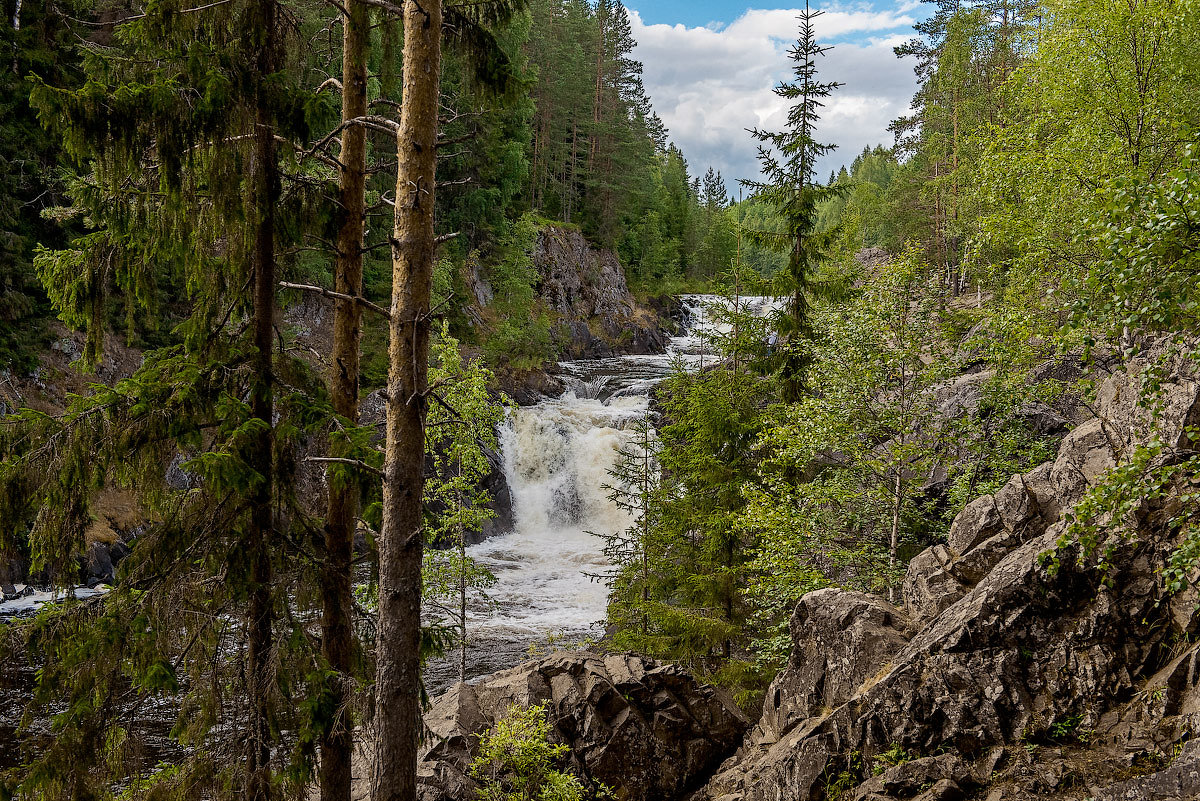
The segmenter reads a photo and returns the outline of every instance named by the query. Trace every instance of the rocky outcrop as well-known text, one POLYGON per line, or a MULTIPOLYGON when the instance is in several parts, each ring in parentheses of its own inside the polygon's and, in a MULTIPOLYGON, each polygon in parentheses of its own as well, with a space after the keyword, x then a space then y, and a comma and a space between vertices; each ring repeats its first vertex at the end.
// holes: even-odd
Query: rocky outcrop
POLYGON ((421 801, 457 801, 476 797, 476 785, 467 775, 481 733, 505 716, 511 706, 546 704, 553 741, 570 746, 567 767, 587 784, 605 783, 621 801, 670 801, 697 787, 737 747, 749 722, 725 693, 698 682, 681 668, 634 656, 580 652, 560 652, 494 675, 476 685, 459 684, 434 702, 424 718, 431 735, 418 768, 421 801))
POLYGON ((655 353, 665 349, 667 337, 659 318, 653 311, 639 306, 629 292, 624 271, 615 253, 609 250, 593 248, 579 231, 567 228, 547 227, 540 231, 533 262, 539 276, 538 295, 556 317, 555 336, 564 358, 577 359, 602 358, 620 354, 655 353))
POLYGON ((1130 455, 1139 443, 1158 437, 1167 447, 1165 460, 1192 446, 1186 432, 1200 421, 1200 386, 1181 361, 1168 362, 1161 373, 1149 357, 1110 377, 1098 390, 1096 417, 1066 434, 1054 461, 1011 479, 1000 491, 973 501, 955 519, 947 542, 926 550, 910 563, 899 609, 870 596, 830 588, 804 596, 791 619, 793 646, 788 665, 768 691, 763 716, 742 747, 694 798, 727 801, 814 801, 836 797, 858 801, 953 800, 1200 798, 1200 750, 1189 740, 1200 728, 1200 646, 1190 644, 1200 627, 1195 592, 1172 597, 1161 573, 1180 540, 1169 522, 1179 511, 1178 488, 1142 501, 1121 522, 1134 528, 1137 537, 1111 536, 1102 549, 1108 556, 1106 573, 1075 545, 1058 546, 1073 508, 1107 471, 1130 455), (1145 378, 1164 376, 1156 415, 1137 404, 1145 378))

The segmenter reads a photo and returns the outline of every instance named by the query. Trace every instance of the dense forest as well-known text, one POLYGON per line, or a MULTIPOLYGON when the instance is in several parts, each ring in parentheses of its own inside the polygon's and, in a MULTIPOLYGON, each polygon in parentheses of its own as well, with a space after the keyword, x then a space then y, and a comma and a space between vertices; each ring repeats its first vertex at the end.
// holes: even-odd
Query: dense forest
MULTIPOLYGON (((742 715, 780 706, 780 677, 795 666, 798 610, 814 591, 836 588, 912 607, 914 564, 952 541, 978 499, 1047 463, 1102 402, 1104 381, 1135 359, 1151 359, 1139 390, 1149 420, 1171 417, 1170 389, 1196 369, 1200 257, 1200 6, 1193 0, 930 0, 896 66, 915 69, 919 90, 887 142, 845 155, 820 137, 822 110, 842 87, 825 69, 819 10, 801 11, 787 79, 774 90, 790 107, 783 130, 748 129, 762 173, 735 185, 709 166, 688 164, 647 96, 627 9, 615 0, 4 0, 0 53, 0 585, 74 589, 114 497, 137 509, 136 528, 109 583, 0 624, 0 647, 25 669, 20 749, 0 750, 0 799, 357 799, 433 799, 417 767, 432 749, 423 672, 430 658, 450 658, 467 679, 468 604, 497 580, 469 551, 496 512, 490 482, 516 376, 555 374, 565 328, 536 255, 552 232, 581 236, 623 266, 631 308, 670 328, 680 293, 708 294, 703 367, 678 362, 623 434, 603 488, 629 527, 594 531, 609 599, 599 650, 670 662, 731 694, 742 715), (70 332, 84 332, 62 405, 29 402, 70 332), (325 338, 312 340, 294 310, 321 301, 325 338), (153 707, 165 732, 134 724, 153 707), (827 177, 816 170, 834 154, 846 165, 827 177)), ((1197 419, 1185 415, 1183 438, 1143 435, 1066 513, 1040 563, 1049 573, 1085 562, 1097 588, 1120 573, 1120 545, 1137 541, 1151 502, 1170 496, 1164 599, 1193 592, 1199 565, 1197 419)), ((603 774, 564 768, 571 751, 551 730, 546 706, 527 704, 478 736, 466 771, 479 799, 649 798, 603 774)), ((876 774, 918 758, 892 734, 893 750, 828 757, 813 798, 833 799, 876 774)), ((1027 723, 1022 749, 1033 755, 1037 729, 1084 749, 1085 708, 1027 723)), ((1165 652, 1195 637, 1186 626, 1165 652)))

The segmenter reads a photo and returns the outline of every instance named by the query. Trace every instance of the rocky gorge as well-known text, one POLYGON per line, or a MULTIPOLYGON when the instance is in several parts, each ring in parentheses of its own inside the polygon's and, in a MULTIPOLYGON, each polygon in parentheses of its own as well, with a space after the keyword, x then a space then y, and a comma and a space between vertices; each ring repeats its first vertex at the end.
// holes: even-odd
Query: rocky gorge
POLYGON ((625 656, 563 653, 521 666, 473 687, 460 685, 436 702, 427 721, 438 738, 422 762, 427 800, 463 797, 462 767, 472 751, 472 737, 494 720, 503 699, 526 703, 548 700, 554 739, 571 746, 570 763, 581 776, 603 780, 614 759, 625 764, 616 787, 617 797, 701 801, 960 801, 1194 799, 1200 796, 1200 750, 1192 739, 1200 725, 1200 609, 1194 587, 1175 592, 1164 575, 1174 552, 1186 541, 1191 481, 1181 478, 1116 516, 1101 517, 1101 548, 1087 551, 1063 536, 1090 493, 1114 467, 1131 463, 1148 443, 1161 443, 1157 465, 1188 459, 1200 413, 1200 382, 1188 361, 1161 349, 1131 362, 1101 382, 1090 417, 1066 433, 1053 460, 1012 478, 999 491, 975 499, 955 518, 947 542, 928 548, 910 562, 899 602, 834 587, 806 594, 791 616, 791 657, 768 691, 760 718, 748 727, 728 698, 668 667, 625 656), (641 770, 647 754, 668 755, 658 772, 641 770), (1149 388, 1156 390, 1150 410, 1141 402, 1149 388))
MULTIPOLYGON (((555 741, 571 748, 567 766, 590 786, 610 785, 619 799, 710 801, 960 801, 1192 799, 1200 797, 1200 750, 1192 739, 1200 723, 1200 621, 1195 590, 1173 591, 1163 573, 1187 538, 1191 483, 1182 477, 1116 517, 1100 520, 1107 537, 1097 553, 1062 540, 1087 497, 1112 469, 1135 461, 1147 443, 1158 443, 1154 465, 1170 465, 1190 458, 1200 415, 1200 382, 1191 363, 1162 346, 1101 378, 1093 402, 1028 407, 1032 427, 1059 440, 1055 459, 1011 478, 999 491, 973 499, 954 520, 947 538, 912 558, 897 601, 834 587, 808 594, 791 614, 791 658, 767 692, 761 714, 749 720, 728 696, 674 666, 635 656, 594 651, 557 653, 451 689, 435 701, 425 720, 431 735, 421 763, 422 801, 472 798, 475 787, 466 772, 479 737, 514 705, 546 704, 555 741), (1140 403, 1149 388, 1155 392, 1151 411, 1140 403)), ((567 229, 552 229, 539 241, 539 294, 555 312, 556 334, 566 354, 590 360, 661 349, 665 322, 632 300, 618 264, 567 229)), ((102 503, 81 564, 87 583, 111 580, 114 562, 136 537, 141 522, 128 498, 113 495, 102 503)), ((936 390, 936 412, 947 419, 974 404, 987 373, 967 368, 936 390)), ((502 458, 497 453, 489 489, 501 499, 494 535, 513 522, 502 458)), ((312 299, 290 312, 292 323, 318 333, 325 323, 322 304, 312 299)), ((39 381, 61 395, 53 380, 58 362, 63 376, 74 340, 65 334, 39 381)), ((26 567, 0 563, 0 584, 14 594, 26 567)), ((362 760, 357 793, 365 799, 367 760, 362 760)), ((370 420, 377 395, 364 400, 364 418, 370 420)), ((1079 371, 1078 364, 1062 362, 1046 369, 1079 371)), ((542 389, 556 390, 543 373, 542 389)))
MULTIPOLYGON (((651 306, 639 303, 629 290, 624 269, 613 251, 592 246, 577 229, 548 225, 538 232, 531 257, 536 274, 534 290, 539 302, 552 316, 554 345, 560 359, 595 360, 630 354, 662 353, 677 324, 670 315, 680 311, 665 300, 651 306)), ((50 414, 60 414, 73 394, 85 393, 92 380, 110 385, 129 376, 143 363, 143 352, 113 334, 104 338, 104 356, 92 375, 77 369, 75 362, 84 350, 84 334, 54 322, 50 346, 41 354, 39 366, 26 376, 0 372, 0 415, 23 407, 50 414)), ((114 581, 117 567, 146 522, 133 495, 123 490, 105 490, 93 505, 94 523, 88 529, 79 559, 78 583, 89 586, 114 581)), ((283 309, 283 320, 298 352, 318 371, 328 368, 323 356, 332 348, 333 299, 314 292, 298 292, 283 309)), ((555 362, 534 370, 498 371, 498 389, 522 405, 531 405, 566 390, 555 362)), ((506 482, 502 456, 494 452, 487 455, 492 468, 485 481, 493 515, 471 539, 476 543, 510 530, 513 524, 512 493, 506 482)), ((48 576, 30 575, 28 555, 0 558, 0 603, 48 584, 48 576)), ((465 275, 471 301, 466 313, 481 337, 487 337, 488 308, 495 294, 478 264, 465 275)), ((301 467, 300 479, 317 512, 324 507, 324 470, 312 465, 301 467)), ((360 407, 361 420, 382 430, 385 404, 380 389, 364 394, 360 407)), ((189 480, 178 457, 164 467, 170 487, 186 490, 189 480)))

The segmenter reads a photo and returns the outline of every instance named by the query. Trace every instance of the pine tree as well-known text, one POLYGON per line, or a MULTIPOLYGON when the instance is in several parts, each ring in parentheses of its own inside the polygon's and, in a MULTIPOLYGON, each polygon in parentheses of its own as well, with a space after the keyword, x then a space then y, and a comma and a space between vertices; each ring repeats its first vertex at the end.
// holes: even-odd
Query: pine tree
POLYGON ((382 522, 379 540, 379 633, 377 649, 376 759, 372 796, 379 801, 410 801, 417 796, 416 767, 421 715, 419 688, 423 542, 422 511, 432 281, 435 249, 434 218, 436 153, 438 133, 442 24, 442 0, 408 1, 404 2, 403 103, 396 139, 398 164, 393 242, 393 282, 390 327, 382 522))
POLYGON ((435 232, 436 165, 439 140, 443 18, 452 21, 457 41, 486 68, 479 73, 501 84, 514 78, 513 70, 487 29, 513 16, 520 4, 506 1, 450 3, 444 9, 441 0, 404 1, 403 102, 396 134, 397 174, 392 248, 393 272, 389 332, 389 372, 386 393, 386 436, 383 477, 382 522, 379 539, 379 633, 376 658, 376 762, 371 791, 376 801, 411 801, 415 796, 418 739, 422 723, 420 678, 422 573, 424 543, 423 516, 426 417, 431 395, 428 367, 432 316, 431 300, 437 238, 435 232))
POLYGON ((823 102, 841 83, 818 81, 816 59, 831 48, 817 44, 814 22, 822 12, 812 10, 807 2, 800 19, 800 36, 789 52, 793 65, 793 82, 779 84, 774 91, 778 96, 794 102, 789 108, 787 129, 781 132, 771 132, 755 129, 750 133, 760 142, 759 159, 762 166, 763 180, 742 181, 760 200, 774 206, 784 224, 783 233, 750 231, 751 238, 788 254, 788 267, 778 278, 775 293, 787 299, 782 313, 777 316, 777 329, 785 340, 780 347, 780 374, 784 383, 786 397, 793 399, 799 395, 808 358, 804 341, 811 336, 808 296, 814 273, 826 258, 831 236, 816 231, 817 204, 841 190, 818 185, 814 179, 817 159, 833 150, 836 146, 817 142, 814 136, 823 102))
MULTIPOLYGON (((366 214, 367 129, 362 121, 368 111, 368 81, 369 25, 368 6, 360 0, 346 0, 343 26, 341 144, 338 159, 338 203, 340 218, 336 241, 334 289, 340 296, 336 301, 333 326, 333 352, 328 383, 334 412, 356 426, 358 415, 363 279, 363 242, 366 214)), ((329 703, 334 712, 321 737, 321 801, 349 801, 351 789, 351 761, 354 744, 354 729, 349 690, 355 648, 350 614, 353 608, 351 567, 354 537, 357 530, 360 484, 344 466, 336 463, 330 467, 324 558, 321 565, 322 617, 322 653, 332 675, 329 703)), ((332 458, 351 458, 353 445, 334 435, 330 454, 332 458)))

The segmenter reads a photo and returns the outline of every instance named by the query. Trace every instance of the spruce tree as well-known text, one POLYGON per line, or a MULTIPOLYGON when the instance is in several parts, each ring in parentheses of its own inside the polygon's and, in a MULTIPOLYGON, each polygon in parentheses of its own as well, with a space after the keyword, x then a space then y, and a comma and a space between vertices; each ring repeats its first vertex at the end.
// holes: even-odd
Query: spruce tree
POLYGON ((57 175, 63 155, 57 139, 40 126, 28 100, 35 76, 59 86, 77 86, 82 79, 78 56, 72 45, 85 26, 73 22, 68 15, 79 16, 87 13, 69 4, 6 4, 5 24, 0 24, 0 58, 6 66, 0 72, 0 369, 20 374, 33 367, 36 349, 47 335, 44 319, 48 310, 32 264, 36 245, 61 246, 65 231, 41 214, 64 202, 65 186, 57 175))
POLYGON ((657 517, 664 485, 658 458, 661 444, 649 418, 642 417, 633 425, 628 441, 619 448, 617 460, 609 472, 611 484, 606 485, 610 500, 632 518, 628 528, 615 532, 596 532, 603 541, 603 553, 612 569, 602 577, 609 587, 607 622, 615 627, 614 644, 618 647, 654 653, 657 649, 652 627, 652 619, 657 629, 658 619, 655 603, 659 598, 656 589, 660 582, 660 567, 668 555, 656 539, 659 528, 657 517))
POLYGON ((327 413, 303 367, 279 356, 274 295, 280 254, 306 211, 283 191, 283 162, 293 163, 321 106, 297 87, 297 22, 273 0, 239 0, 200 7, 166 1, 114 23, 112 46, 87 49, 83 63, 90 80, 81 88, 37 84, 32 97, 43 121, 57 131, 82 175, 72 183, 72 214, 83 216, 89 229, 63 249, 40 253, 36 266, 61 318, 88 331, 85 365, 97 362, 116 299, 129 319, 161 316, 166 286, 185 287, 188 298, 167 346, 151 353, 131 379, 76 400, 62 418, 23 413, 0 469, 6 526, 28 526, 33 554, 58 583, 69 584, 93 496, 108 484, 135 488, 152 513, 112 592, 98 605, 68 606, 39 620, 31 642, 47 661, 34 702, 69 701, 63 736, 35 758, 20 790, 55 797, 86 797, 129 769, 133 735, 121 719, 132 697, 171 695, 181 707, 175 735, 195 747, 179 767, 136 777, 145 791, 258 799, 277 796, 282 768, 298 783, 312 763, 302 734, 309 729, 308 705, 280 701, 304 680, 296 668, 310 656, 292 602, 307 570, 295 537, 308 518, 290 491, 299 439, 316 432, 327 413), (167 465, 181 456, 185 490, 166 481, 167 465), (277 748, 281 730, 296 732, 297 750, 277 748))
POLYGON ((728 202, 728 193, 722 175, 710 166, 706 172, 703 181, 703 188, 702 203, 706 210, 710 212, 724 208, 728 202))
POLYGON ((837 146, 820 143, 814 138, 821 107, 840 83, 819 81, 816 59, 831 49, 817 43, 814 22, 823 12, 812 10, 806 0, 797 42, 788 51, 793 64, 793 81, 780 83, 774 90, 777 96, 793 102, 788 111, 788 127, 778 133, 755 129, 750 132, 760 143, 758 154, 764 179, 742 181, 760 200, 774 207, 783 223, 783 232, 748 231, 750 239, 788 254, 787 268, 778 275, 774 294, 787 299, 781 313, 776 316, 778 332, 782 338, 779 348, 779 372, 788 399, 797 398, 803 385, 803 373, 808 360, 806 341, 812 336, 808 296, 814 274, 826 258, 831 236, 816 229, 818 203, 842 191, 835 187, 821 186, 815 182, 816 161, 837 146))

